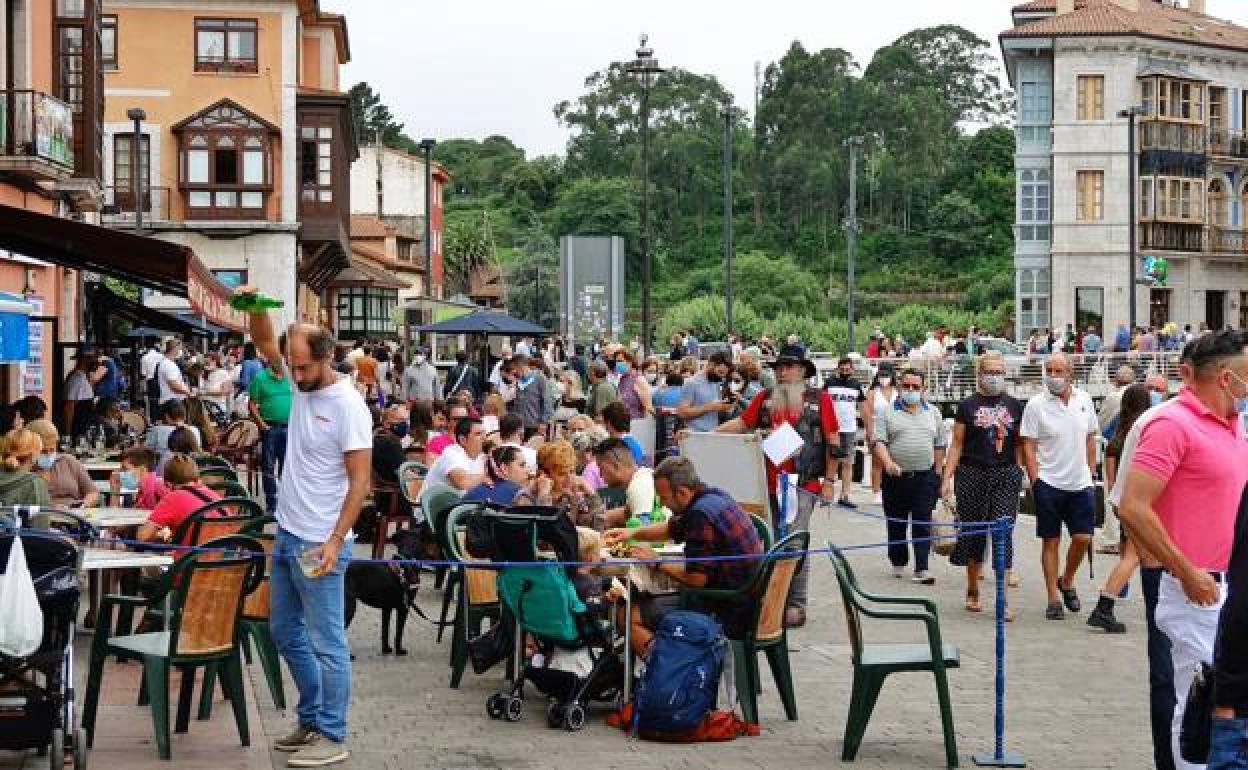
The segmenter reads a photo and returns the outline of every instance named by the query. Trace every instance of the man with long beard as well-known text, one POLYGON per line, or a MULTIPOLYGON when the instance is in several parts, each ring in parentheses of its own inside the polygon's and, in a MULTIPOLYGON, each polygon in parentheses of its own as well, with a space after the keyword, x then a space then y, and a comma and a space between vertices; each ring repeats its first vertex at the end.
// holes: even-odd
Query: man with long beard
MULTIPOLYGON (((785 424, 792 425, 804 442, 799 452, 778 467, 768 460, 766 469, 772 509, 779 525, 780 509, 777 497, 777 478, 780 471, 788 472, 799 488, 796 519, 790 528, 794 531, 807 529, 817 498, 833 499, 838 458, 833 451, 839 439, 839 428, 834 405, 825 389, 809 386, 807 381, 816 376, 816 368, 797 345, 785 345, 772 365, 775 370, 777 383, 775 387, 760 391, 751 401, 741 416, 719 426, 717 432, 742 433, 757 430, 768 432, 785 424)), ((785 622, 790 628, 805 625, 810 560, 806 559, 792 581, 786 607, 785 622)))

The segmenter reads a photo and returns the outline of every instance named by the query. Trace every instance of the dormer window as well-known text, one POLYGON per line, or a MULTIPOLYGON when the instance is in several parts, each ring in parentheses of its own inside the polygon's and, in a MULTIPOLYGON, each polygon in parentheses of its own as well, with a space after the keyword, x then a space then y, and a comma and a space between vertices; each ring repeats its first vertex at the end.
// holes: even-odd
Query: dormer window
POLYGON ((224 100, 172 128, 180 140, 180 184, 189 219, 264 219, 267 199, 272 190, 272 137, 279 132, 275 127, 229 100, 224 100))

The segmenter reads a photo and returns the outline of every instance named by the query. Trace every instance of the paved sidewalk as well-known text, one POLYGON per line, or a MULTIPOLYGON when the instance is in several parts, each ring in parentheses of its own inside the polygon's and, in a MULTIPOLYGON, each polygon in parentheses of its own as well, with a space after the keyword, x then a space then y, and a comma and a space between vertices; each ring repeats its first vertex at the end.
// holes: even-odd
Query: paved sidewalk
MULTIPOLYGON (((821 768, 905 769, 943 767, 943 752, 934 685, 930 675, 897 675, 887 681, 855 764, 839 763, 851 678, 845 622, 832 571, 825 556, 815 556, 809 625, 789 635, 801 720, 787 723, 765 665, 760 709, 763 735, 715 745, 666 745, 633 740, 603 724, 601 710, 591 712, 591 725, 576 735, 546 728, 541 699, 533 699, 520 723, 493 722, 485 715, 485 699, 501 685, 501 670, 477 678, 469 669, 458 691, 447 687, 449 644, 435 645, 433 628, 412 614, 406 633, 407 658, 380 655, 380 613, 362 606, 350 633, 356 655, 350 728, 351 761, 342 766, 359 770, 434 768, 821 768)), ((1008 626, 1007 749, 1022 753, 1032 769, 1116 768, 1142 770, 1152 767, 1147 715, 1145 635, 1137 581, 1118 615, 1130 626, 1127 635, 1109 637, 1084 625, 1087 610, 1060 622, 1046 621, 1033 520, 1023 518, 1016 539, 1022 585, 1012 602, 1019 619, 1008 626)), ((963 667, 950 673, 960 758, 964 767, 971 766, 970 755, 993 747, 993 625, 990 611, 975 616, 962 609, 963 576, 942 558, 932 557, 937 584, 929 588, 891 578, 882 549, 850 554, 861 579, 873 591, 933 596, 939 605, 945 640, 960 647, 963 667)), ((286 755, 268 752, 268 736, 284 734, 293 722, 294 688, 287 682, 292 711, 277 714, 257 666, 252 668, 250 700, 252 748, 240 748, 228 704, 218 702, 211 723, 192 722, 189 734, 174 737, 174 761, 178 768, 282 768, 286 755)), ((98 768, 170 767, 155 758, 149 712, 134 705, 137 664, 110 669, 92 766, 98 768)), ((813 517, 814 548, 831 539, 844 545, 884 541, 884 523, 834 507, 813 517)), ((921 628, 867 625, 869 641, 920 641, 921 628)), ((46 767, 46 760, 0 753, 0 769, 46 767)), ((441 597, 429 578, 420 600, 426 613, 436 617, 441 597)), ((1097 592, 1084 567, 1077 585, 1087 607, 1097 592)), ((1097 557, 1098 577, 1108 573, 1111 557, 1097 557)), ((984 604, 991 606, 991 583, 984 583, 984 604)))

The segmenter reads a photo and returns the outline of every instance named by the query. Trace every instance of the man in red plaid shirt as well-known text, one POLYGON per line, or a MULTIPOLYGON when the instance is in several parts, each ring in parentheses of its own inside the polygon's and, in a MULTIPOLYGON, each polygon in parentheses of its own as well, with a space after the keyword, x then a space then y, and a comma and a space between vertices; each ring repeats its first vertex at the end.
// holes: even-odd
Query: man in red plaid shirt
MULTIPOLYGON (((688 558, 760 554, 764 548, 751 519, 725 491, 705 485, 699 478, 691 461, 683 457, 673 457, 663 461, 654 471, 655 489, 662 503, 674 514, 667 520, 636 529, 612 529, 603 534, 608 546, 623 541, 665 542, 669 540, 685 543, 684 555, 688 558)), ((746 585, 758 564, 758 559, 725 560, 661 563, 652 567, 677 583, 694 588, 735 589, 746 585)), ((668 594, 659 596, 644 595, 633 607, 630 620, 632 645, 636 653, 643 655, 664 614, 680 607, 679 595, 668 594)), ((698 608, 718 617, 730 639, 740 637, 751 608, 743 606, 708 604, 698 608)), ((657 553, 648 545, 633 545, 630 554, 633 559, 657 559, 657 553)))

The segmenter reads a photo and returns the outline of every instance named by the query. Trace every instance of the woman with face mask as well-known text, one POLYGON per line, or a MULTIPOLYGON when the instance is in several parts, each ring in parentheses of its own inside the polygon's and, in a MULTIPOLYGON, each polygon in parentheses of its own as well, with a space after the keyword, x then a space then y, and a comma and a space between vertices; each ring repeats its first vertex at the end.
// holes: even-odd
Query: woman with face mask
POLYGON ((634 360, 628 351, 618 348, 614 355, 614 372, 619 378, 617 386, 620 400, 628 407, 631 419, 640 419, 653 414, 652 391, 651 385, 643 376, 639 375, 634 365, 634 360))
MULTIPOLYGON (((1022 443, 1018 436, 1024 405, 1006 393, 1006 370, 1004 357, 996 351, 983 354, 977 360, 977 392, 959 403, 944 469, 941 491, 943 499, 955 501, 958 521, 962 524, 989 523, 1003 516, 1016 516, 1023 475, 1022 443)), ((950 563, 967 568, 966 609, 971 612, 983 611, 978 588, 988 541, 988 533, 960 531, 950 563)), ((1011 539, 1005 542, 1007 571, 1012 568, 1013 548, 1011 539)), ((1006 619, 1013 620, 1013 612, 1007 606, 1006 619)))
POLYGON ((42 451, 35 458, 34 467, 46 481, 52 504, 65 507, 94 507, 98 505, 100 495, 84 466, 72 455, 57 452, 59 435, 56 427, 51 421, 44 419, 33 421, 27 426, 28 430, 38 435, 42 443, 42 451))
MULTIPOLYGON (((865 435, 869 438, 874 435, 874 425, 876 421, 881 420, 897 399, 898 393, 895 383, 895 373, 891 364, 883 364, 877 371, 867 393, 868 400, 872 407, 868 414, 865 435)), ((871 474, 871 485, 874 504, 882 505, 882 489, 883 467, 878 463, 872 463, 871 474)))
POLYGON ((43 446, 40 437, 31 431, 23 428, 8 432, 0 443, 3 448, 3 453, 0 459, 0 505, 6 506, 23 505, 45 506, 51 504, 46 481, 40 475, 32 471, 32 467, 43 446))

